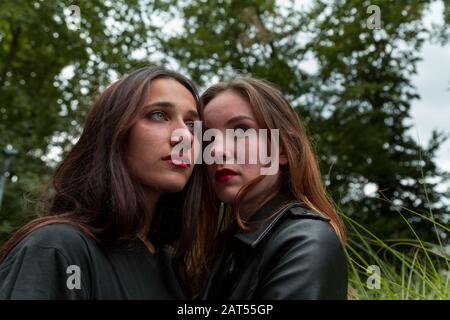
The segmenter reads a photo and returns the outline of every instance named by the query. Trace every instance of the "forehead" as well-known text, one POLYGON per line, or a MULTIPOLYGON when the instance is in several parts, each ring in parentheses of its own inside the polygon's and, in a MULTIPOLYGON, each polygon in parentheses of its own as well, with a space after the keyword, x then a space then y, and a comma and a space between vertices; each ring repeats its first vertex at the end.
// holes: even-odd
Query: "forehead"
POLYGON ((191 92, 183 85, 175 79, 167 78, 160 78, 152 81, 150 87, 149 102, 162 101, 170 102, 176 105, 181 105, 194 107, 196 106, 196 102, 191 92))
POLYGON ((256 119, 250 104, 239 94, 232 91, 228 90, 219 94, 206 105, 204 111, 204 119, 207 124, 216 125, 221 123, 225 123, 227 120, 237 116, 243 115, 251 117, 252 119, 256 119))

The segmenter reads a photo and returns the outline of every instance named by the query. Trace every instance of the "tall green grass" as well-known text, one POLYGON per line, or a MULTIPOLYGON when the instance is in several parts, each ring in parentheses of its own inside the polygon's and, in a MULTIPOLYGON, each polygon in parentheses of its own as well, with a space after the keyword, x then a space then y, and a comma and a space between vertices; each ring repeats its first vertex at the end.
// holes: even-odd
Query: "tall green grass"
POLYGON ((410 229, 414 235, 414 239, 405 239, 385 240, 381 239, 349 216, 342 214, 349 236, 349 240, 346 247, 349 269, 349 299, 381 299, 392 300, 425 299, 434 300, 439 299, 446 300, 450 299, 450 249, 444 245, 441 237, 442 233, 450 234, 450 227, 436 221, 430 211, 430 216, 420 214, 407 208, 401 207, 398 212, 402 217, 406 227, 410 229), (408 219, 410 215, 418 216, 428 221, 435 231, 436 237, 436 243, 425 242, 421 240, 408 219), (374 274, 367 272, 369 265, 376 265, 380 270, 380 284, 379 289, 368 284, 368 278, 374 274))

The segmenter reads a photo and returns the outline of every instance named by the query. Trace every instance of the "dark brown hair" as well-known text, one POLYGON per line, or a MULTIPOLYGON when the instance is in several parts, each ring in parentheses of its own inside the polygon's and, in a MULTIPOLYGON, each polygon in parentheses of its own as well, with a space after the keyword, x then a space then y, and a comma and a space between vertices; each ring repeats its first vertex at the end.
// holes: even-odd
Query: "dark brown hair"
POLYGON ((186 187, 180 193, 167 193, 162 195, 152 216, 149 215, 143 188, 139 183, 131 178, 126 162, 126 150, 129 132, 140 116, 140 109, 148 99, 152 81, 159 78, 172 78, 188 89, 196 100, 199 109, 199 98, 195 87, 191 81, 178 73, 159 67, 144 67, 123 77, 109 86, 96 100, 86 118, 83 131, 79 140, 57 168, 48 186, 51 196, 47 202, 47 207, 42 216, 30 222, 20 229, 5 243, 0 252, 0 262, 4 260, 10 251, 25 237, 33 231, 43 226, 58 223, 68 223, 76 226, 93 238, 103 247, 108 248, 135 237, 145 223, 149 222, 151 226, 146 237, 160 246, 165 245, 175 246, 176 252, 175 266, 181 281, 188 293, 193 294, 200 277, 203 260, 195 258, 198 252, 206 252, 208 245, 203 239, 209 238, 202 227, 208 224, 209 217, 202 216, 198 199, 202 194, 202 186, 205 182, 199 167, 195 167, 186 187))

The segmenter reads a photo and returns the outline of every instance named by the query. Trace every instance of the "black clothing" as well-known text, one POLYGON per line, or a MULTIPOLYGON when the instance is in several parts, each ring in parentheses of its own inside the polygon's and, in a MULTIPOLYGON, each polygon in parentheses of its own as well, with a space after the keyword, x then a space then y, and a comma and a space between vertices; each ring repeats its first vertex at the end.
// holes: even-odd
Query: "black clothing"
POLYGON ((124 245, 107 251, 102 249, 94 240, 77 228, 68 224, 55 224, 42 227, 34 231, 21 241, 8 255, 0 265, 0 299, 175 299, 184 298, 169 263, 171 257, 168 251, 157 248, 156 254, 152 254, 141 240, 137 238, 124 245))
POLYGON ((340 241, 332 227, 327 223, 330 219, 320 214, 307 209, 291 197, 284 194, 279 194, 268 202, 256 213, 250 217, 248 223, 252 228, 250 232, 242 232, 235 223, 231 229, 230 234, 226 237, 229 241, 222 259, 216 262, 203 297, 208 300, 261 299, 347 299, 347 271, 345 255, 340 241))

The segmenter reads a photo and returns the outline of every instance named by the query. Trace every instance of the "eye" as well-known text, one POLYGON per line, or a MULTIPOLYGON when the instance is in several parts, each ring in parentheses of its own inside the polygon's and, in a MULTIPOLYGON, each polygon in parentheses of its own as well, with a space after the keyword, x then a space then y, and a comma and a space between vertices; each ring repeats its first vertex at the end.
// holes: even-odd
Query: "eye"
POLYGON ((236 126, 235 125, 234 130, 240 129, 244 131, 245 132, 250 129, 250 127, 244 124, 241 124, 236 126))
POLYGON ((156 111, 149 114, 148 117, 149 118, 153 120, 160 121, 164 121, 168 120, 167 117, 165 113, 160 111, 156 111))
POLYGON ((191 132, 194 132, 194 125, 195 125, 194 121, 188 121, 187 120, 186 125, 191 132))

